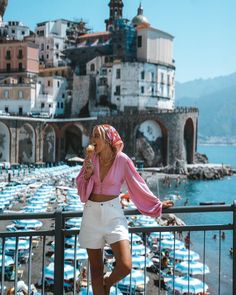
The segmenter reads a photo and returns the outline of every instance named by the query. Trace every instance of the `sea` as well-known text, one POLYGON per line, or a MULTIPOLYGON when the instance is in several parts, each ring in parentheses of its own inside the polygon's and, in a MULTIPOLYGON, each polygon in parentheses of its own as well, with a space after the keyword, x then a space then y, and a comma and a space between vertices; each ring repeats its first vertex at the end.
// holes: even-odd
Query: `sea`
MULTIPOLYGON (((229 251, 232 246, 232 232, 225 230, 225 238, 222 238, 222 232, 217 231, 213 232, 205 232, 205 254, 204 251, 204 232, 191 233, 191 249, 199 253, 201 257, 201 261, 207 264, 210 269, 210 273, 205 275, 205 279, 202 275, 194 276, 205 281, 209 287, 210 294, 230 295, 233 293, 232 288, 232 258, 229 251), (221 278, 219 281, 219 273, 221 278)), ((224 202, 231 205, 236 199, 236 174, 219 180, 203 181, 187 181, 182 183, 178 186, 173 182, 169 188, 163 185, 159 185, 159 190, 160 196, 177 195, 181 196, 182 200, 176 200, 175 206, 184 206, 187 202, 187 206, 197 206, 201 202, 224 202)), ((209 163, 214 163, 226 165, 230 165, 236 169, 236 146, 228 145, 198 145, 198 152, 208 155, 209 163)), ((232 213, 218 213, 186 214, 178 215, 187 225, 203 224, 225 224, 232 223, 232 213)))

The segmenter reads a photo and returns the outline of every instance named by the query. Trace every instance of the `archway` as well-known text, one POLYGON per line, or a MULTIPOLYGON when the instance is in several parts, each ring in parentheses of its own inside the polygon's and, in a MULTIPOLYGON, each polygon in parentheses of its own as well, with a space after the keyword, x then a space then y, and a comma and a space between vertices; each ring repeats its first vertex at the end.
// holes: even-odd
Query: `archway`
POLYGON ((53 127, 48 125, 44 130, 43 145, 43 161, 46 162, 55 162, 56 143, 56 136, 55 131, 53 127))
POLYGON ((137 126, 135 134, 135 141, 136 153, 135 155, 137 159, 143 160, 146 166, 159 166, 166 165, 166 156, 167 152, 166 151, 167 147, 166 144, 166 140, 167 136, 165 131, 161 125, 157 122, 153 120, 146 120, 137 126))
POLYGON ((10 149, 10 135, 9 131, 7 127, 4 123, 0 122, 0 162, 10 162, 10 153, 9 155, 10 149))
POLYGON ((188 164, 194 163, 193 162, 194 156, 194 126, 193 122, 191 118, 190 118, 185 122, 184 131, 184 141, 185 153, 186 153, 185 157, 188 164))
POLYGON ((64 131, 64 136, 62 142, 63 143, 65 143, 62 146, 62 149, 64 145, 64 157, 66 160, 75 156, 78 156, 83 157, 84 155, 84 149, 83 134, 81 129, 80 126, 76 125, 69 125, 64 131))
POLYGON ((18 142, 18 148, 19 152, 18 159, 19 163, 34 163, 35 161, 35 132, 33 128, 30 124, 26 123, 21 127, 19 131, 18 142))

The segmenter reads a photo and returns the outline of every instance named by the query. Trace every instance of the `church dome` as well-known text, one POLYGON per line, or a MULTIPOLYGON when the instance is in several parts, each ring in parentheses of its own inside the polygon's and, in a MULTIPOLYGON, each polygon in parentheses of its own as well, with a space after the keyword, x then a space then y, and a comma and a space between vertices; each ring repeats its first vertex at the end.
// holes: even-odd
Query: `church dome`
POLYGON ((141 5, 141 2, 140 5, 138 9, 138 13, 137 16, 136 16, 132 19, 132 23, 135 27, 136 26, 144 25, 148 27, 150 26, 150 24, 148 20, 143 14, 143 9, 141 5))

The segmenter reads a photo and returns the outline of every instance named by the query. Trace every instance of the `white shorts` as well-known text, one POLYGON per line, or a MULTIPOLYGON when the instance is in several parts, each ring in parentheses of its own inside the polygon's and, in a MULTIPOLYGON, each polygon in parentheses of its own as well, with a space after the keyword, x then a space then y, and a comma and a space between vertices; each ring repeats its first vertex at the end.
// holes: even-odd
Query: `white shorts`
POLYGON ((80 248, 97 249, 101 249, 107 244, 111 244, 123 240, 129 240, 128 227, 126 217, 125 218, 118 196, 117 198, 104 202, 95 202, 88 200, 84 208, 82 221, 80 231, 79 238, 80 248))

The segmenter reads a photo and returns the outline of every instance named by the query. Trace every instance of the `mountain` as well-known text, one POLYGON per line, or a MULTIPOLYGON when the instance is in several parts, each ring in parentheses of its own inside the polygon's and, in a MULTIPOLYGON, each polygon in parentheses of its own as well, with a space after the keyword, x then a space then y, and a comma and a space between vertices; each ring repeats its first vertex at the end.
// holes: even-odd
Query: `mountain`
POLYGON ((226 76, 222 76, 210 79, 198 79, 191 81, 183 83, 176 82, 176 100, 183 97, 198 97, 210 94, 230 87, 236 85, 236 72, 226 76))
POLYGON ((235 138, 236 141, 236 73, 227 76, 204 80, 200 79, 184 83, 176 83, 176 106, 194 106, 199 108, 199 134, 203 137, 214 137, 235 138))

